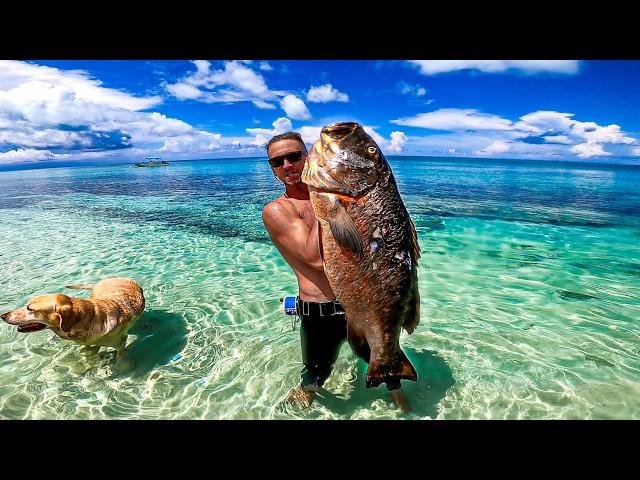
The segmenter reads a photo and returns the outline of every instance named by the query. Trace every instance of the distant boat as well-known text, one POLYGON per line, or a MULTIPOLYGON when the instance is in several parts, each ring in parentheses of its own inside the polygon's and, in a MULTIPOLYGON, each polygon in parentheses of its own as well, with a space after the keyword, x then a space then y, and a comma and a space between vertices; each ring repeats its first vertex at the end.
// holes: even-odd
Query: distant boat
POLYGON ((169 162, 161 160, 161 157, 145 157, 145 162, 134 163, 136 167, 149 167, 168 166, 169 162))

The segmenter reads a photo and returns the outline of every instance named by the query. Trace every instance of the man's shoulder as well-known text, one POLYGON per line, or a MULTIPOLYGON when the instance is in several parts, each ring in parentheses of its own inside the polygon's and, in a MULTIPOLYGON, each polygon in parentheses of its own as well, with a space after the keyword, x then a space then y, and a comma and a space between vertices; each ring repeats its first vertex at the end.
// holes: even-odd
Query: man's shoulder
POLYGON ((264 219, 277 219, 287 218, 295 216, 295 207, 283 196, 282 196, 264 205, 263 210, 262 209, 264 219))

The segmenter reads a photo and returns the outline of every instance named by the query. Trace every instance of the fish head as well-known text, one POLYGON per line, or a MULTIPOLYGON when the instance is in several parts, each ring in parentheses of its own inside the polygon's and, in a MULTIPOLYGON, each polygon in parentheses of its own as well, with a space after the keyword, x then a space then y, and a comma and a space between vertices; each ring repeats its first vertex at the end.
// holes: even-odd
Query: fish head
POLYGON ((387 174, 388 166, 378 145, 365 131, 362 126, 354 122, 342 122, 323 127, 320 134, 320 138, 314 145, 307 157, 307 161, 302 176, 303 182, 319 190, 342 194, 356 197, 361 195, 375 186, 377 182, 387 174))

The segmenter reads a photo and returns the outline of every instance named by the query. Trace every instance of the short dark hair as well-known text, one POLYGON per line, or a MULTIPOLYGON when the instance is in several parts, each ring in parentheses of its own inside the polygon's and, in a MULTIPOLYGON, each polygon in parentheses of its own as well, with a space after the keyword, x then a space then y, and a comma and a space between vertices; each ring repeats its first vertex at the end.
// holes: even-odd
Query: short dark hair
POLYGON ((278 141, 285 140, 296 140, 300 142, 304 148, 305 153, 307 150, 305 143, 299 133, 292 131, 273 136, 268 142, 265 147, 268 155, 269 147, 274 143, 278 141))

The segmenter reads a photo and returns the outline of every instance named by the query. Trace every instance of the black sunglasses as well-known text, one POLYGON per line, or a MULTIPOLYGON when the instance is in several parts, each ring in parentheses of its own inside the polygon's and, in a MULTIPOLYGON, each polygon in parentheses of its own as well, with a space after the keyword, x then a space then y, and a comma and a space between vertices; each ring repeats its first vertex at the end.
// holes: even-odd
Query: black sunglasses
POLYGON ((286 154, 268 159, 269 164, 273 168, 278 168, 283 166, 285 159, 292 163, 296 163, 302 159, 305 154, 301 151, 293 151, 295 152, 290 152, 286 154))

